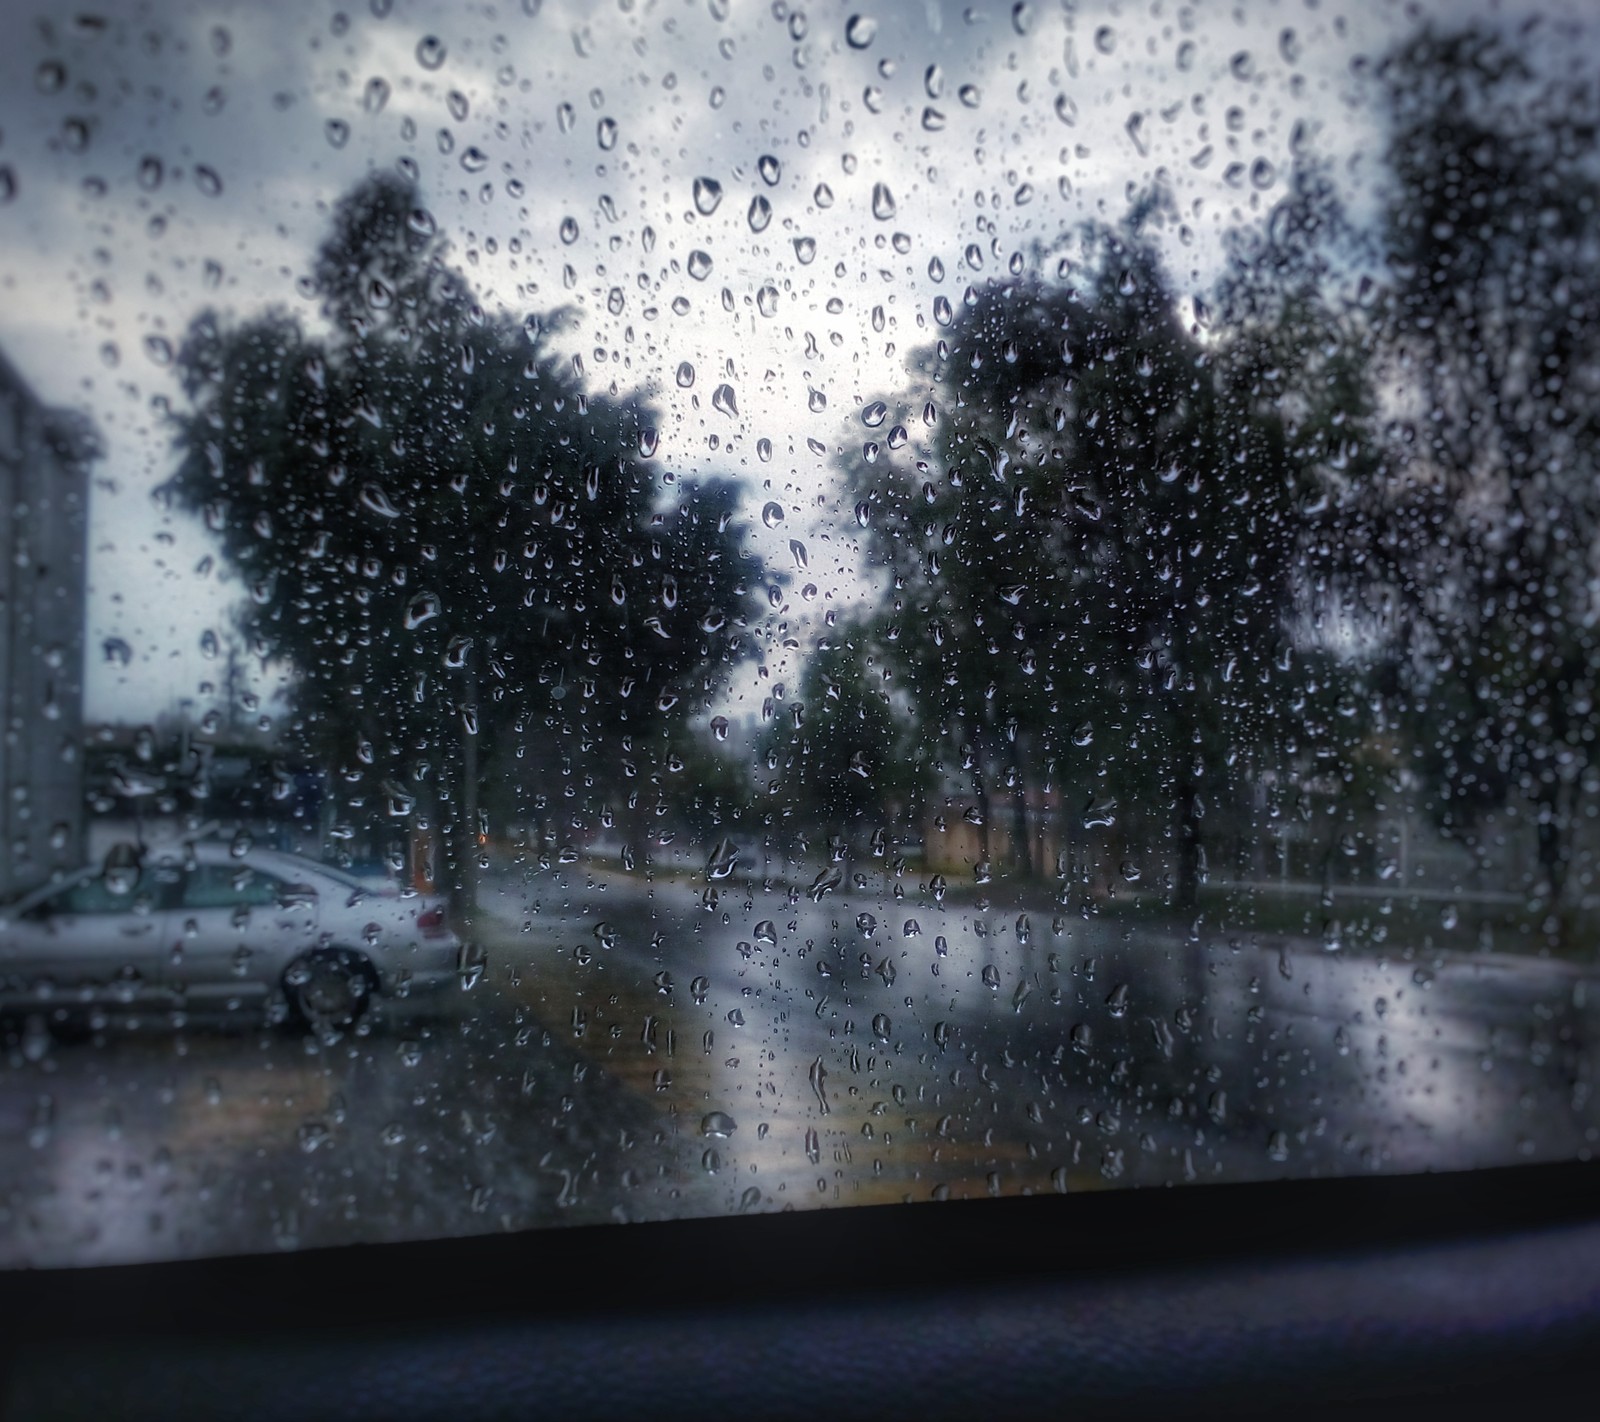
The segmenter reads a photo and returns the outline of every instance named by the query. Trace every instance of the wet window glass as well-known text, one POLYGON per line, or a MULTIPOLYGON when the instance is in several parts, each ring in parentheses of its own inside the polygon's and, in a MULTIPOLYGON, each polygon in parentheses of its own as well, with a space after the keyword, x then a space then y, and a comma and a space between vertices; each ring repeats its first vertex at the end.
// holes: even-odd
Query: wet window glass
POLYGON ((1298 1177, 1470 1169, 1591 1154, 1600 842, 1600 160, 1594 26, 1580 5, 1430 4, 720 0, 364 0, 291 12, 200 0, 16 9, 0 76, 0 1263, 99 1263, 704 1215, 1298 1177))

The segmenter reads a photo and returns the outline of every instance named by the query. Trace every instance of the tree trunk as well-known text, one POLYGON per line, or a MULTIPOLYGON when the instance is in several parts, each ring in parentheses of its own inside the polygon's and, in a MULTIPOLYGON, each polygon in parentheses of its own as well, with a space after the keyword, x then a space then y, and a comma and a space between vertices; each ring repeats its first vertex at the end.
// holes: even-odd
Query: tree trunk
POLYGON ((977 733, 977 728, 970 716, 964 719, 973 761, 972 774, 975 802, 980 818, 980 856, 986 861, 990 859, 991 852, 990 831, 991 808, 990 799, 984 777, 981 739, 977 733))
POLYGON ((1034 876, 1034 856, 1030 833, 1024 781, 1015 742, 1009 742, 1009 770, 1013 781, 1011 790, 1013 829, 1013 850, 1012 857, 1014 865, 1030 878, 1034 876))
POLYGON ((1176 823, 1178 860, 1174 904, 1180 910, 1191 910, 1198 906, 1198 892, 1203 864, 1203 852, 1200 834, 1200 816, 1197 789, 1191 782, 1183 781, 1177 786, 1176 823))

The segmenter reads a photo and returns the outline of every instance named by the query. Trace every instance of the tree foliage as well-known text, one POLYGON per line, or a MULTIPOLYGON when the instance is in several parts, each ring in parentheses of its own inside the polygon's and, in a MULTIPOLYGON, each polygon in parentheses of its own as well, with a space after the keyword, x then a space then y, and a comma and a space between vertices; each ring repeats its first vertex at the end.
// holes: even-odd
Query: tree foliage
POLYGON ((510 816, 535 798, 589 815, 635 807, 671 731, 709 699, 734 651, 758 568, 743 561, 733 524, 738 491, 725 480, 684 487, 667 503, 644 455, 654 440, 651 409, 638 397, 594 395, 552 352, 541 316, 517 320, 483 311, 406 182, 376 175, 341 199, 313 268, 326 328, 274 309, 231 324, 210 311, 194 320, 180 354, 188 410, 177 417, 178 466, 165 490, 177 506, 202 516, 250 591, 245 620, 257 646, 292 670, 297 729, 307 744, 338 767, 346 805, 378 817, 439 796, 447 819, 468 820, 480 777, 499 799, 481 808, 510 816))

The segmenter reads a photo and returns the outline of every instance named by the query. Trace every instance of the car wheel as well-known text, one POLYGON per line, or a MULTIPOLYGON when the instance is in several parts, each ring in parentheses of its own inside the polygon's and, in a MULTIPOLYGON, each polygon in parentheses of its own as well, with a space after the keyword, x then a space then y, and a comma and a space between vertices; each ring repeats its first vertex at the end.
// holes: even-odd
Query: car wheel
POLYGON ((341 948, 320 949, 294 960, 285 971, 282 983, 291 1024, 310 1031, 337 1031, 352 1028, 366 1014, 377 988, 377 976, 367 959, 352 950, 341 948))

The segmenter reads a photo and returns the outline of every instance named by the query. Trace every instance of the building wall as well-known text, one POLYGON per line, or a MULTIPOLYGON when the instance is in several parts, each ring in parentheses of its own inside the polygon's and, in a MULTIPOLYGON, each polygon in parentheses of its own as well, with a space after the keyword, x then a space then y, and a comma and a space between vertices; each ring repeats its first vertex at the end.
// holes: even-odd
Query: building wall
POLYGON ((8 360, 0 354, 0 894, 46 879, 53 871, 83 862, 85 805, 82 762, 88 467, 96 452, 93 432, 82 417, 44 407, 8 360))

